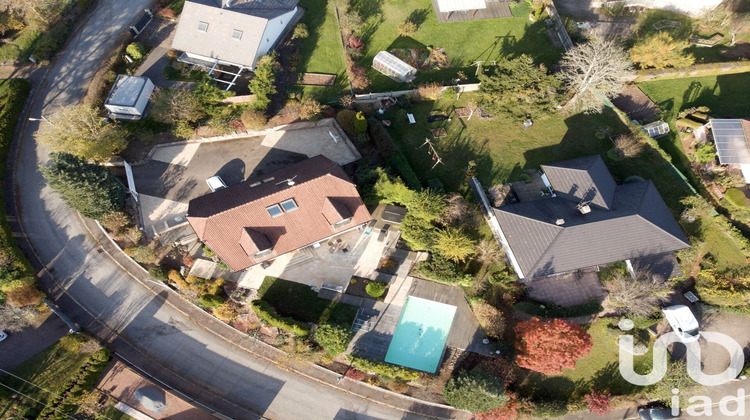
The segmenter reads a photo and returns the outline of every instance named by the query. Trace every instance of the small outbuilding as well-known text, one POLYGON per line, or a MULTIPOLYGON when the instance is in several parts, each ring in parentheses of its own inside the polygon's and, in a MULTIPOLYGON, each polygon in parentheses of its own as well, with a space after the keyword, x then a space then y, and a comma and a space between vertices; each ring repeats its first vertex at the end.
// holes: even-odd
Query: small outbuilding
POLYGON ((642 126, 642 130, 646 132, 649 136, 653 138, 657 138, 665 135, 669 133, 670 129, 668 123, 661 121, 656 121, 642 126))
POLYGON ((104 105, 109 112, 109 118, 121 120, 140 120, 144 115, 150 96, 154 89, 154 84, 148 77, 125 75, 118 75, 104 105))
POLYGON ((410 82, 414 80, 417 69, 413 67, 387 51, 381 51, 373 58, 373 68, 383 74, 398 82, 410 82))

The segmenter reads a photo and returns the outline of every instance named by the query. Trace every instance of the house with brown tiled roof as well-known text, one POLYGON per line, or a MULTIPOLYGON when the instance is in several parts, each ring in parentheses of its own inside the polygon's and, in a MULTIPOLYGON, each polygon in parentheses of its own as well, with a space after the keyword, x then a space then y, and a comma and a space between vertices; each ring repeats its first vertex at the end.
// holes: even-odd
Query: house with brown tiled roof
POLYGON ((340 166, 326 157, 319 155, 309 159, 194 199, 189 202, 187 219, 200 240, 213 250, 233 271, 239 271, 261 263, 270 261, 280 256, 304 247, 311 246, 357 228, 369 222, 371 218, 355 186, 340 166))

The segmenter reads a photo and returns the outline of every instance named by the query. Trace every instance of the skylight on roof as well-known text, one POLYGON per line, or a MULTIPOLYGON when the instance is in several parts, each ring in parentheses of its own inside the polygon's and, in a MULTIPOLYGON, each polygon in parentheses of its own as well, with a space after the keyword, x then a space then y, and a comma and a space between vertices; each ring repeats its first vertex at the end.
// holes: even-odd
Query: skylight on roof
POLYGON ((232 38, 236 40, 240 40, 242 38, 243 32, 243 31, 238 30, 234 29, 232 33, 232 38))
POLYGON ((199 21, 198 28, 199 31, 203 32, 207 32, 208 27, 208 23, 207 22, 199 21))
POLYGON ((294 199, 289 199, 280 203, 281 207, 283 208, 285 212, 289 212, 298 209, 298 207, 294 199))
POLYGON ((283 214, 283 212, 281 208, 278 204, 274 204, 274 205, 267 207, 266 209, 270 216, 273 218, 277 217, 283 214))

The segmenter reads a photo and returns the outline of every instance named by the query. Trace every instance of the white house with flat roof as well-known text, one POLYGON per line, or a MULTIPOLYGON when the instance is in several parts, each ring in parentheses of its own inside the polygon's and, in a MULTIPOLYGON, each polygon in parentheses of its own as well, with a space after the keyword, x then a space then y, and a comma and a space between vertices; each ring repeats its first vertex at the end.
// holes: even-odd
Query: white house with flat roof
POLYGON ((144 115, 150 96, 154 89, 154 84, 148 77, 140 76, 122 75, 118 75, 104 105, 109 112, 109 118, 123 120, 140 120, 144 115))

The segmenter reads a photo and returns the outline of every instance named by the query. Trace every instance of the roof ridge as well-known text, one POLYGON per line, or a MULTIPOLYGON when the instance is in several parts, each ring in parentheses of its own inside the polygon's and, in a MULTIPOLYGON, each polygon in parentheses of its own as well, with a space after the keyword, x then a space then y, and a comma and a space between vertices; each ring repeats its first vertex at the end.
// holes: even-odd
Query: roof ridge
MULTIPOLYGON (((503 213, 509 214, 536 222, 553 227, 562 229, 563 227, 550 222, 544 222, 535 218, 534 218, 524 215, 516 213, 505 212, 503 213)), ((497 207, 494 209, 499 210, 503 207, 502 206, 501 207, 497 207)))
POLYGON ((538 270, 538 267, 545 258, 544 257, 549 253, 550 249, 552 249, 554 244, 558 241, 559 237, 561 236, 565 229, 564 227, 560 227, 560 231, 556 234, 554 238, 549 244, 545 250, 540 256, 537 260, 535 264, 529 269, 528 273, 523 273, 530 277, 538 270))

